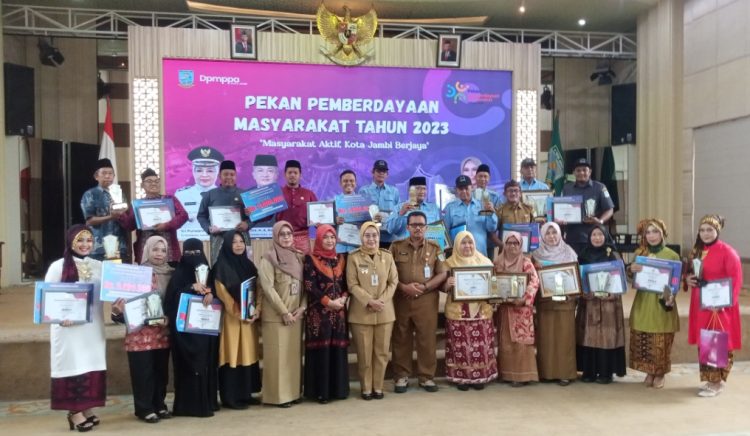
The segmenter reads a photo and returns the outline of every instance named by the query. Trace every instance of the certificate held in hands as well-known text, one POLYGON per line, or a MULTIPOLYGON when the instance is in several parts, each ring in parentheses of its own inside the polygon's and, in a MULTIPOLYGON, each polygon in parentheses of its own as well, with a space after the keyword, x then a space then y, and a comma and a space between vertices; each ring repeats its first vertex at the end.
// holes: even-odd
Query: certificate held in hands
POLYGON ((559 220, 563 221, 567 224, 578 224, 582 223, 583 216, 582 213, 582 205, 583 201, 582 196, 569 196, 565 197, 552 197, 552 216, 553 220, 559 220))
POLYGON ((170 222, 174 217, 174 202, 172 198, 162 198, 160 199, 139 199, 133 201, 133 207, 135 214, 137 228, 141 230, 150 230, 158 224, 170 222))
POLYGON ((241 196, 247 214, 251 221, 256 222, 262 219, 288 209, 288 205, 282 192, 278 184, 274 183, 269 185, 255 188, 242 193, 241 196))
POLYGON ((201 334, 215 336, 219 335, 221 325, 222 307, 221 303, 216 300, 207 306, 203 306, 203 297, 198 295, 192 295, 183 293, 180 298, 177 315, 176 324, 177 332, 201 334))
POLYGON ((633 281, 633 285, 636 289, 651 292, 663 293, 665 286, 670 288, 673 294, 678 292, 682 268, 682 262, 663 259, 659 259, 642 256, 636 256, 635 263, 643 266, 642 271, 636 273, 633 281))
POLYGON ((325 224, 334 225, 335 223, 334 202, 330 201, 322 201, 318 202, 307 202, 307 225, 312 226, 318 224, 325 224))
POLYGON ((134 297, 139 296, 152 290, 152 267, 111 262, 106 261, 102 263, 102 270, 100 296, 100 301, 106 301, 113 302, 119 298, 129 300, 134 297))
POLYGON ((350 223, 345 223, 338 226, 337 235, 340 243, 351 246, 361 246, 361 242, 359 232, 360 228, 356 224, 350 223))
POLYGON ((91 322, 91 306, 93 302, 93 283, 60 283, 36 282, 35 286, 34 319, 34 324, 58 324, 64 321, 69 321, 75 324, 82 324, 91 322))
POLYGON ((335 202, 336 211, 337 215, 343 217, 346 222, 364 222, 372 219, 370 212, 370 206, 372 205, 372 201, 367 197, 356 194, 351 195, 345 195, 335 202))
POLYGON ((235 229, 237 225, 242 221, 240 207, 230 206, 211 206, 209 209, 210 224, 218 228, 222 231, 226 231, 235 229))
POLYGON ((707 281, 700 289, 700 293, 701 309, 706 310, 706 309, 713 310, 725 308, 733 306, 734 301, 732 279, 730 278, 724 278, 726 279, 713 280, 707 281))

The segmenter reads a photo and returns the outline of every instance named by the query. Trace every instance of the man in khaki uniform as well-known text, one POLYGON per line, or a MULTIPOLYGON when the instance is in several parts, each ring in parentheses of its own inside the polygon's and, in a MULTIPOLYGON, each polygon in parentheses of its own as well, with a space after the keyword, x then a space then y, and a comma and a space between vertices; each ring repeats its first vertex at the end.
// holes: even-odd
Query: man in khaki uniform
POLYGON ((354 298, 350 300, 348 318, 353 341, 357 352, 358 372, 362 391, 361 395, 364 400, 379 399, 384 398, 383 387, 391 335, 395 318, 393 299, 398 283, 397 271, 392 256, 388 251, 379 248, 379 228, 373 221, 362 224, 360 231, 362 246, 348 255, 346 272, 348 288, 354 298))
POLYGON ((501 239, 503 224, 524 224, 534 222, 534 212, 533 207, 521 201, 521 186, 517 181, 510 179, 504 186, 504 194, 507 201, 495 209, 498 220, 498 227, 499 235, 496 233, 492 235, 492 240, 498 248, 500 253, 502 250, 502 243, 501 239))
POLYGON ((415 338, 417 353, 417 374, 420 386, 429 392, 435 392, 439 389, 433 380, 437 367, 436 350, 436 334, 438 317, 439 295, 438 289, 446 279, 447 273, 443 263, 445 259, 439 244, 425 238, 427 220, 425 214, 417 210, 408 216, 407 227, 411 236, 407 238, 393 243, 390 248, 395 261, 399 281, 394 302, 396 317, 392 338, 392 364, 394 375, 396 393, 406 392, 408 387, 408 379, 412 372, 412 353, 415 338))

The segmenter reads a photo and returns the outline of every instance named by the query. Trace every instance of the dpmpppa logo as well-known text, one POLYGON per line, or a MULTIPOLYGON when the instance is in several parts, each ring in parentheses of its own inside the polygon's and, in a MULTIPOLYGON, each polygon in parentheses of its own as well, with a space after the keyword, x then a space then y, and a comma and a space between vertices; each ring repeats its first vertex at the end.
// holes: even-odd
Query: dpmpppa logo
POLYGON ((179 86, 185 88, 189 88, 194 86, 194 74, 193 70, 179 70, 178 72, 179 86))
POLYGON ((499 94, 482 93, 478 85, 471 83, 461 83, 459 80, 454 83, 450 83, 446 84, 446 97, 453 100, 454 104, 461 102, 466 104, 479 103, 489 103, 501 98, 499 94))

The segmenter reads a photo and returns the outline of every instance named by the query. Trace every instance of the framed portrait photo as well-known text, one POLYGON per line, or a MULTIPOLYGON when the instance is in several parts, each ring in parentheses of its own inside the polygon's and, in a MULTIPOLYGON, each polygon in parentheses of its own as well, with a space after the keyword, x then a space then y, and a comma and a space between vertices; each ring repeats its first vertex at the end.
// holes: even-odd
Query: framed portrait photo
POLYGON ((257 60, 257 50, 256 27, 252 25, 231 25, 230 30, 231 58, 234 59, 257 60))
POLYGON ((577 262, 570 263, 556 264, 540 268, 538 272, 540 280, 540 288, 542 297, 546 298, 551 297, 554 299, 564 297, 581 294, 582 288, 579 271, 579 267, 577 262))
POLYGON ((437 66, 440 67, 447 67, 456 68, 460 67, 461 36, 453 34, 439 34, 437 66))

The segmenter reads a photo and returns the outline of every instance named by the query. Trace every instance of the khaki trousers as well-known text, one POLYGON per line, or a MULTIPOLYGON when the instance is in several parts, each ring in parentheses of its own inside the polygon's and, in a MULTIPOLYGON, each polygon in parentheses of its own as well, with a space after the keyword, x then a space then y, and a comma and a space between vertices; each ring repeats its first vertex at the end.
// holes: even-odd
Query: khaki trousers
POLYGON ((388 355, 391 335, 393 328, 393 322, 371 325, 351 323, 350 328, 357 355, 358 374, 360 381, 362 393, 370 393, 374 391, 382 392, 383 388, 385 372, 388 361, 388 355))
POLYGON ((437 368, 436 347, 436 334, 438 319, 439 293, 435 291, 422 296, 416 299, 407 299, 400 296, 394 299, 394 305, 396 317, 392 337, 392 362, 394 379, 411 376, 412 371, 414 342, 416 342, 417 360, 417 374, 420 383, 433 379, 437 368))

